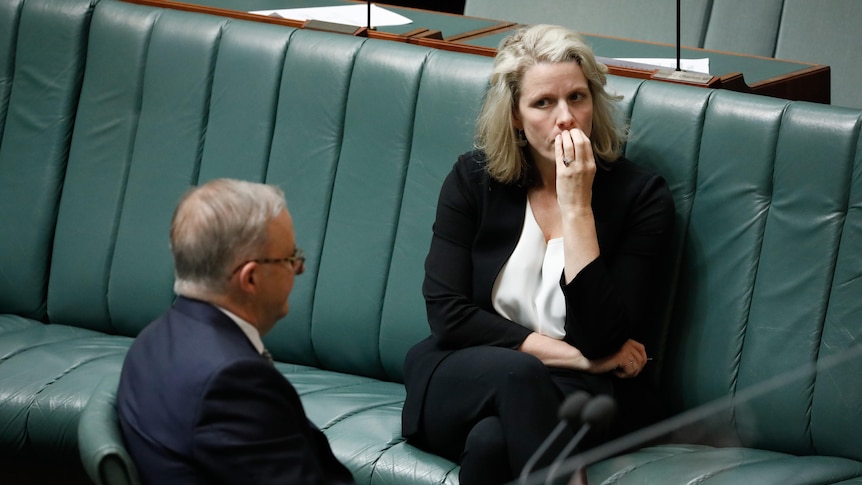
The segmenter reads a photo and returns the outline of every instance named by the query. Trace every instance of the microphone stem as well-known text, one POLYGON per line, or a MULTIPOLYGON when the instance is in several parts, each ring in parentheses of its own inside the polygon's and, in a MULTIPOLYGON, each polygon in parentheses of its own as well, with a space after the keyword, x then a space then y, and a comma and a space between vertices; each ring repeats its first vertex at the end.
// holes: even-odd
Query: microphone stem
POLYGON ((538 460, 547 450, 565 428, 568 424, 564 421, 560 421, 551 433, 533 454, 525 465, 521 472, 519 479, 519 484, 525 484, 530 473, 538 460))
POLYGON ((681 60, 680 62, 681 55, 681 24, 681 0, 677 0, 676 5, 676 67, 676 71, 681 71, 681 60))
POLYGON ((590 429, 590 423, 585 423, 578 431, 575 435, 566 445, 553 462, 546 476, 545 485, 550 485, 554 478, 558 469, 565 459, 574 449, 580 442, 590 429))

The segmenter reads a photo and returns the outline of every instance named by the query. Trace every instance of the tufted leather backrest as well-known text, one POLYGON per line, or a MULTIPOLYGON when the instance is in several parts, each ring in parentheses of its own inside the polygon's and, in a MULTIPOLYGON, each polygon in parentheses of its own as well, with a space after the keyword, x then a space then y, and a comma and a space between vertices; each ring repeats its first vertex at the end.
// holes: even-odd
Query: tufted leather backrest
MULTIPOLYGON (((20 12, 19 35, 27 32, 27 8, 73 9, 79 22, 66 22, 49 37, 61 64, 18 49, 14 61, 2 56, 6 74, 13 65, 15 81, 0 104, 4 129, 0 147, 0 185, 13 178, 20 189, 3 185, 0 199, 3 227, 21 227, 14 239, 3 235, 0 245, 26 243, 26 250, 0 250, 0 267, 22 269, 24 281, 0 279, 2 312, 37 316, 46 310, 50 321, 132 336, 170 305, 173 295, 168 226, 176 201, 190 186, 220 176, 276 183, 284 189, 296 223, 297 239, 309 257, 307 272, 297 279, 289 314, 266 339, 278 360, 397 381, 406 349, 428 333, 420 288, 439 186, 458 154, 470 148, 474 118, 486 86, 491 59, 397 43, 251 23, 108 0, 99 2, 88 21, 91 4, 27 0, 20 12), (7 208, 33 207, 25 224, 7 208), (51 268, 46 301, 44 289, 48 260, 51 268), (64 82, 37 83, 43 74, 64 82)), ((798 365, 811 365, 842 353, 862 337, 862 261, 862 158, 859 111, 668 84, 610 77, 611 88, 625 96, 620 111, 629 117, 632 134, 625 155, 664 174, 676 199, 677 222, 668 277, 672 283, 669 302, 649 341, 664 394, 677 411, 747 390, 798 365)), ((736 403, 723 418, 742 444, 798 453, 828 453, 862 460, 858 410, 862 408, 862 364, 858 359, 812 372, 754 400, 736 403)))
POLYGON ((168 226, 176 201, 189 186, 217 177, 235 177, 272 183, 284 189, 295 221, 298 243, 308 255, 307 271, 296 282, 289 315, 267 337, 267 346, 280 360, 388 379, 399 379, 404 353, 428 332, 420 286, 439 185, 458 154, 470 148, 475 113, 484 92, 490 59, 438 51, 416 46, 258 24, 105 0, 98 6, 91 25, 90 47, 55 239, 48 305, 51 321, 133 336, 172 303, 172 265, 168 245, 168 226), (125 69, 116 69, 117 59, 125 59, 125 69))
POLYGON ((687 409, 727 395, 739 395, 785 373, 809 366, 797 379, 754 399, 737 402, 723 419, 744 445, 797 453, 830 453, 859 459, 859 441, 852 429, 857 426, 862 390, 858 376, 862 366, 860 358, 814 371, 810 366, 853 348, 862 332, 858 295, 862 294, 862 269, 858 259, 862 218, 860 175, 860 112, 717 91, 699 104, 678 92, 648 110, 637 111, 641 100, 653 99, 663 89, 648 83, 638 92, 632 124, 635 129, 640 122, 665 125, 690 111, 691 128, 666 137, 663 151, 679 145, 695 149, 697 166, 688 166, 687 157, 662 156, 657 170, 669 177, 675 192, 682 233, 681 270, 675 290, 663 384, 676 409, 687 409), (667 104, 685 102, 685 109, 667 104), (684 186, 673 181, 681 175, 684 186))
POLYGON ((0 313, 11 313, 37 319, 44 318, 51 242, 77 101, 86 54, 87 31, 95 0, 70 0, 66 2, 47 0, 9 0, 0 3, 0 195, 0 305, 0 313))

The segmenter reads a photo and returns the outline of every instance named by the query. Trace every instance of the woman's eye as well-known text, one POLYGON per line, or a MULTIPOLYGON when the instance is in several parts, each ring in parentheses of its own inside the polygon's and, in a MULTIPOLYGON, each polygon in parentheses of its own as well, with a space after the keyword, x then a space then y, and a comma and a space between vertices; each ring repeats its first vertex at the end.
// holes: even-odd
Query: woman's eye
POLYGON ((545 107, 549 105, 549 103, 547 99, 540 99, 542 100, 538 100, 535 104, 536 107, 540 108, 545 107))

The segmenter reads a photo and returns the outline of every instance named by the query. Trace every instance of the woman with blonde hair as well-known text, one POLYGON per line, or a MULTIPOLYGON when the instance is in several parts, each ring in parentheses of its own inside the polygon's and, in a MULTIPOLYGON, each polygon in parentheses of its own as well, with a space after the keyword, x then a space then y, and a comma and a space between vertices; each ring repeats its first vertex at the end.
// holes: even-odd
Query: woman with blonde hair
MULTIPOLYGON (((432 335, 412 348, 405 361, 405 382, 408 393, 403 412, 403 434, 411 443, 461 464, 461 483, 504 483, 518 476, 530 457, 558 423, 557 410, 568 395, 582 391, 592 395, 607 394, 622 402, 623 381, 636 381, 648 360, 647 351, 637 337, 656 320, 655 295, 663 264, 662 255, 674 221, 673 201, 663 178, 621 157, 626 131, 614 121, 614 97, 605 90, 607 68, 597 60, 580 36, 560 26, 539 25, 520 30, 502 42, 495 58, 490 84, 477 124, 476 149, 459 157, 441 189, 423 288, 432 335)), ((558 439, 537 466, 546 465, 571 437, 571 430, 558 439)))

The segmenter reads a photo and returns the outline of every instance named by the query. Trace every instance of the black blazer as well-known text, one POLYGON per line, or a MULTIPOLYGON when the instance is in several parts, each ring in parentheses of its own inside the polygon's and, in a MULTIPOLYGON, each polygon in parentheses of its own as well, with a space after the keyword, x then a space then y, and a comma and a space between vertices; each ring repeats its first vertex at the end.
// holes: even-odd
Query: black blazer
MULTIPOLYGON (((527 187, 521 184, 503 184, 490 179, 484 167, 486 160, 483 152, 474 151, 461 155, 444 182, 440 194, 430 250, 426 259, 423 289, 432 336, 412 348, 405 359, 405 381, 407 396, 402 415, 403 433, 408 438, 418 430, 425 391, 436 366, 452 351, 470 346, 491 345, 517 349, 532 330, 501 317, 492 307, 491 292, 497 275, 515 248, 522 230, 526 207, 527 187)), ((654 320, 655 292, 675 216, 672 196, 663 178, 623 158, 611 163, 600 162, 594 181, 592 203, 601 255, 587 266, 568 284, 561 282, 566 304, 565 339, 591 360, 613 354, 629 338, 635 338, 654 320)))
POLYGON ((118 391, 117 408, 125 443, 145 482, 151 484, 254 483, 353 484, 352 475, 333 455, 326 438, 307 418, 295 389, 254 347, 239 327, 222 312, 208 303, 180 297, 167 313, 146 327, 134 341, 125 359, 118 391))

